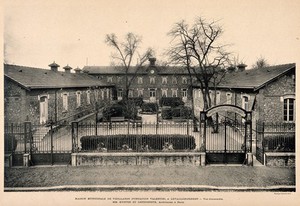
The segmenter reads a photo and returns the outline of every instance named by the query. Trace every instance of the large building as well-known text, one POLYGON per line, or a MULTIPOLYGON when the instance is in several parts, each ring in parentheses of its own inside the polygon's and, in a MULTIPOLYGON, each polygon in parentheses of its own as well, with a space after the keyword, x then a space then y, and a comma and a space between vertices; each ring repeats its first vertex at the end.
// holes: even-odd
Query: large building
MULTIPOLYGON (((180 97, 187 104, 189 104, 192 97, 192 89, 190 85, 190 80, 189 75, 186 69, 180 67, 160 66, 155 65, 156 58, 150 58, 149 61, 150 62, 149 66, 135 67, 130 67, 128 74, 128 79, 132 79, 132 83, 130 85, 130 89, 128 95, 130 97, 143 97, 143 100, 147 102, 154 102, 158 101, 162 97, 180 97)), ((83 71, 87 72, 91 75, 96 77, 99 79, 108 83, 112 83, 116 85, 118 101, 123 98, 125 85, 125 72, 124 68, 116 66, 84 66, 83 71)))
POLYGON ((50 121, 55 122, 69 122, 81 118, 94 112, 96 107, 98 108, 106 102, 112 100, 112 91, 114 86, 108 83, 99 80, 85 73, 81 73, 79 68, 75 69, 75 73, 70 72, 72 68, 69 65, 64 67, 65 72, 58 71, 59 64, 54 63, 50 64, 51 70, 47 69, 36 68, 14 65, 4 64, 4 118, 6 123, 13 122, 20 122, 29 121, 35 124, 44 124, 50 121))
MULTIPOLYGON (((218 86, 216 91, 211 90, 211 96, 212 100, 216 96, 216 105, 226 104, 230 104, 238 106, 248 111, 252 111, 253 119, 253 123, 257 120, 265 122, 295 122, 295 105, 296 107, 295 98, 295 74, 296 66, 294 63, 288 64, 264 67, 259 69, 253 69, 230 71, 221 82, 218 86)), ((203 109, 203 97, 199 87, 195 86, 194 89, 194 98, 196 113, 199 114, 203 109)))

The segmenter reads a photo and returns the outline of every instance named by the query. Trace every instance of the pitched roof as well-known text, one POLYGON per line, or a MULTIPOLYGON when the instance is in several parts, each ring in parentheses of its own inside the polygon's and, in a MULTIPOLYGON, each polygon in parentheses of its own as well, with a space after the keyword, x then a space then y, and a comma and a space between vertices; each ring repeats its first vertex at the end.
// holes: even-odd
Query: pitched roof
POLYGON ((225 77, 224 79, 219 86, 219 87, 230 88, 245 88, 252 89, 256 90, 262 87, 266 84, 285 74, 290 71, 290 70, 295 69, 295 63, 289 63, 291 64, 287 64, 272 66, 256 69, 245 70, 241 72, 236 72, 228 73, 225 77))
POLYGON ((16 82, 24 87, 28 89, 53 88, 73 88, 97 86, 111 86, 113 85, 104 82, 92 76, 85 73, 69 73, 61 72, 57 71, 57 72, 51 70, 38 68, 14 65, 4 64, 4 75, 10 79, 16 82))
MULTIPOLYGON (((156 69, 159 74, 188 74, 187 70, 186 69, 182 67, 170 66, 141 66, 143 67, 132 66, 131 68, 130 66, 128 73, 130 74, 134 74, 137 70, 137 74, 148 74, 148 70, 149 70, 152 68, 156 69)), ((125 72, 124 67, 120 66, 85 66, 82 71, 86 71, 90 74, 124 74, 125 72)))

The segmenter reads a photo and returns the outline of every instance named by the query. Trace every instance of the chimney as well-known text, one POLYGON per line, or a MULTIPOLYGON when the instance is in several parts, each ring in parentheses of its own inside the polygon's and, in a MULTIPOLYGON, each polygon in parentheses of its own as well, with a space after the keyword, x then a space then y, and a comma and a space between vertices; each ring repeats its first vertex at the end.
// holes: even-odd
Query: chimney
POLYGON ((245 71, 245 69, 247 66, 248 65, 242 63, 238 65, 237 64, 238 70, 238 71, 243 72, 241 71, 245 71))
POLYGON ((155 57, 151 57, 149 58, 150 66, 155 66, 156 57, 155 59, 155 57))
POLYGON ((78 67, 74 69, 75 73, 81 73, 81 69, 78 67))
POLYGON ((58 71, 58 67, 60 67, 60 65, 56 64, 55 61, 53 63, 48 65, 51 69, 52 71, 57 72, 58 71))
POLYGON ((71 67, 68 65, 62 68, 65 70, 65 73, 71 73, 72 67, 71 67))

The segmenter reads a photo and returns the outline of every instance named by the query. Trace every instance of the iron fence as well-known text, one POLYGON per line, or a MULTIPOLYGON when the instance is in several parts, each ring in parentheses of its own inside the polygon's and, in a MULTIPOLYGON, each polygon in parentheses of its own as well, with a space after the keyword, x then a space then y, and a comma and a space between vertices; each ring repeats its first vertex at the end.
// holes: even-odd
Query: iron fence
POLYGON ((256 159, 262 163, 264 162, 264 154, 267 152, 295 152, 295 123, 269 123, 263 122, 257 121, 259 122, 256 122, 256 159))
POLYGON ((86 151, 87 148, 92 151, 101 151, 114 152, 127 151, 140 152, 147 151, 151 152, 160 151, 188 151, 197 149, 201 138, 199 124, 193 124, 191 120, 190 122, 160 122, 156 123, 126 122, 104 122, 95 124, 94 122, 86 123, 74 123, 72 127, 73 138, 74 142, 73 143, 75 150, 80 151, 86 151), (82 144, 82 137, 86 138, 83 146, 82 144), (100 136, 96 141, 95 136, 100 136))

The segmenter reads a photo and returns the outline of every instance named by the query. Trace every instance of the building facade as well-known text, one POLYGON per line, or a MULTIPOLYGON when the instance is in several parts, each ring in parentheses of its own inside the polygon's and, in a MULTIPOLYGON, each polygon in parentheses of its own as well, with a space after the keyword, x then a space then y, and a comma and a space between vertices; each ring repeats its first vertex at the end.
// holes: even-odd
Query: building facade
POLYGON ((114 86, 110 84, 104 83, 85 73, 80 73, 80 69, 75 69, 76 73, 69 72, 72 68, 68 66, 64 67, 65 72, 58 71, 59 64, 54 63, 49 65, 51 70, 13 65, 5 64, 4 67, 5 72, 4 85, 4 118, 6 123, 13 122, 20 122, 29 121, 35 124, 45 124, 51 121, 56 123, 61 122, 69 122, 81 118, 94 112, 104 106, 107 102, 112 101, 112 93, 114 86))
MULTIPOLYGON (((186 69, 178 67, 162 66, 158 66, 155 64, 156 58, 149 58, 150 63, 149 66, 138 67, 131 67, 128 72, 128 81, 131 81, 128 94, 129 97, 142 97, 145 102, 157 102, 162 97, 180 97, 187 104, 191 104, 192 92, 190 81, 195 81, 195 79, 191 79, 186 69)), ((103 66, 84 66, 83 71, 87 72, 91 75, 96 77, 99 79, 108 83, 112 83, 116 85, 117 95, 118 100, 121 100, 125 94, 126 82, 126 76, 124 68, 111 66, 107 67, 103 66)))
MULTIPOLYGON (((230 104, 238 106, 248 111, 252 111, 252 119, 254 123, 256 121, 284 123, 295 122, 296 113, 295 112, 296 101, 295 92, 295 76, 296 64, 285 64, 283 65, 272 66, 263 68, 238 71, 232 71, 227 74, 219 86, 218 84, 217 90, 211 90, 211 99, 216 98, 216 105, 225 104, 230 104)), ((199 87, 194 87, 193 91, 194 95, 195 109, 195 114, 199 114, 203 109, 203 98, 199 87)))

